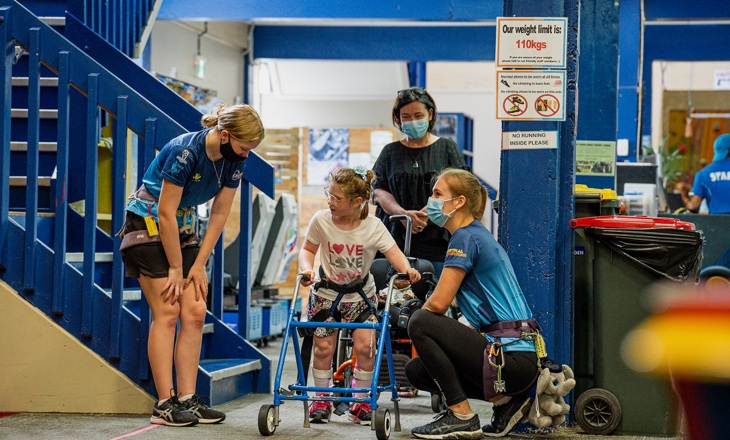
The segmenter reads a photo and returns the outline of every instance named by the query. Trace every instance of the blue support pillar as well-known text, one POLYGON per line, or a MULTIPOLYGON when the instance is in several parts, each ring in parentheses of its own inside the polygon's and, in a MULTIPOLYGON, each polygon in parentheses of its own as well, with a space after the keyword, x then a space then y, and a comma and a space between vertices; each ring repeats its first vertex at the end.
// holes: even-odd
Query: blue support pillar
POLYGON ((579 0, 504 0, 504 17, 567 17, 566 90, 564 100, 566 118, 565 122, 527 121, 503 122, 503 132, 526 131, 558 131, 558 149, 503 150, 501 162, 499 216, 499 239, 509 255, 519 281, 534 315, 542 325, 550 358, 565 363, 571 361, 572 234, 569 223, 574 214, 573 195, 575 148, 577 73, 579 9, 579 0))
POLYGON ((618 77, 617 126, 616 139, 627 139, 629 147, 626 155, 618 155, 617 160, 622 161, 637 161, 641 144, 641 138, 639 122, 639 113, 641 108, 642 98, 641 76, 642 60, 641 52, 643 35, 641 20, 641 0, 625 0, 620 3, 619 24, 619 51, 620 55, 618 77))
POLYGON ((251 76, 252 66, 248 50, 242 55, 243 61, 243 67, 242 71, 243 75, 242 94, 242 103, 246 104, 250 104, 252 102, 251 89, 252 80, 251 76))
MULTIPOLYGON (((617 125, 617 87, 619 44, 619 6, 612 0, 596 0, 592 2, 580 2, 580 34, 579 80, 581 87, 578 99, 578 108, 583 109, 578 121, 577 139, 581 141, 616 141, 617 125)), ((608 188, 615 189, 615 174, 608 176, 604 175, 576 176, 576 183, 587 185, 594 188, 608 188)), ((635 112, 632 117, 636 120, 635 112)))
POLYGON ((426 88, 426 63, 421 61, 417 62, 408 62, 409 84, 412 87, 419 87, 426 88))

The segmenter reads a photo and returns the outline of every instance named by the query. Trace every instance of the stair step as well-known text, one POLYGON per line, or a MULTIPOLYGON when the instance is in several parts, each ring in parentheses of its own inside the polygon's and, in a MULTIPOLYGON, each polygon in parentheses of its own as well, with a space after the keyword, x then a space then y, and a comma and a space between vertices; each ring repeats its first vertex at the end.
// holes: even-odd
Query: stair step
MULTIPOLYGON (((58 109, 40 109, 39 112, 40 119, 58 119, 58 109)), ((11 117, 16 118, 28 118, 28 109, 19 109, 15 108, 11 110, 11 117)))
POLYGON ((212 381, 215 381, 244 374, 246 373, 260 370, 262 366, 260 359, 237 359, 205 359, 200 361, 200 367, 204 369, 211 377, 212 381))
MULTIPOLYGON (((57 142, 39 142, 39 152, 57 152, 57 142)), ((28 143, 23 141, 11 141, 11 151, 26 152, 28 143)))
MULTIPOLYGON (((123 301, 137 301, 141 300, 142 295, 142 291, 139 289, 131 289, 129 290, 124 290, 123 293, 123 301)), ((111 290, 107 293, 111 296, 111 290)))
MULTIPOLYGON (((10 176, 10 186, 21 187, 25 187, 28 179, 24 176, 10 176)), ((50 187, 51 181, 52 178, 48 176, 38 177, 38 185, 41 187, 50 187)))
POLYGON ((62 16, 39 16, 38 18, 42 21, 48 25, 53 27, 54 26, 56 27, 65 26, 66 17, 62 16))
MULTIPOLYGON (((127 302, 132 301, 138 301, 142 298, 142 293, 140 289, 125 289, 123 292, 123 301, 127 302)), ((105 289, 104 292, 107 296, 111 298, 112 293, 111 289, 105 289)))
MULTIPOLYGON (((66 255, 66 263, 83 263, 84 259, 84 252, 68 252, 66 255)), ((95 262, 113 262, 113 252, 97 252, 95 255, 95 262)))
MULTIPOLYGON (((26 217, 26 212, 24 211, 15 211, 11 210, 9 213, 9 217, 11 217, 16 221, 20 221, 24 222, 24 218, 26 217)), ((39 212, 37 217, 55 217, 55 213, 53 212, 39 212)))
MULTIPOLYGON (((58 77, 41 77, 40 80, 40 87, 58 87, 58 77)), ((29 77, 12 77, 12 86, 23 87, 27 87, 29 84, 29 77)))

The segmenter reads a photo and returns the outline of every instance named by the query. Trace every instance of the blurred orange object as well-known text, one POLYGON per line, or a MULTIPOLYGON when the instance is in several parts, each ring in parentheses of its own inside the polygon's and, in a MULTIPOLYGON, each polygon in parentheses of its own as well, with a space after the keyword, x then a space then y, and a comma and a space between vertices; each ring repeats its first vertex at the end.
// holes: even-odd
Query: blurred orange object
POLYGON ((662 285, 654 289, 652 301, 655 308, 653 314, 627 335, 622 344, 622 356, 629 367, 639 372, 663 376, 671 380, 682 402, 687 420, 690 440, 717 440, 730 438, 730 426, 727 422, 727 416, 730 412, 730 284, 715 284, 711 289, 693 288, 662 285))

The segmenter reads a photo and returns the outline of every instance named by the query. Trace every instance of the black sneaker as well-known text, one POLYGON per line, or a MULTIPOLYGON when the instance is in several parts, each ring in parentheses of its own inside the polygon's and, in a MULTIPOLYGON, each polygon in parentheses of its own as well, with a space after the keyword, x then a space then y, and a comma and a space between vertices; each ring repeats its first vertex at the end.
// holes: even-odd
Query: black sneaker
POLYGON ((177 397, 173 396, 160 405, 159 402, 155 403, 150 421, 150 423, 177 427, 194 426, 200 421, 194 414, 186 409, 179 401, 177 397))
POLYGON ((180 402, 182 406, 196 416, 200 424, 211 424, 218 423, 224 420, 226 416, 225 413, 210 408, 200 401, 200 397, 195 393, 191 398, 180 402))
POLYGON ((465 421, 457 418, 451 410, 448 410, 439 414, 435 417, 435 421, 428 424, 416 427, 411 430, 412 435, 417 438, 428 439, 481 439, 483 435, 478 415, 476 414, 470 419, 465 421))
POLYGON ((525 395, 513 396, 511 400, 505 404, 493 407, 493 414, 491 424, 487 424, 482 427, 484 434, 491 437, 501 437, 505 436, 522 420, 524 416, 528 414, 530 406, 533 400, 525 395))

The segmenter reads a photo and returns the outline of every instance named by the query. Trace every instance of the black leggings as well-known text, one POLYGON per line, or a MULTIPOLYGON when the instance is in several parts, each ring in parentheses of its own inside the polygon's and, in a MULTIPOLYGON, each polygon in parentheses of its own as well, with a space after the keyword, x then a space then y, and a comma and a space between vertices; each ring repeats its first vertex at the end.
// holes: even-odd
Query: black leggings
MULTIPOLYGON (((469 398, 485 400, 483 381, 483 358, 488 342, 481 333, 451 318, 422 309, 415 312, 409 320, 408 331, 418 355, 407 363, 405 372, 410 384, 419 389, 438 394, 443 393, 448 406, 455 405, 469 398)), ((530 386, 537 376, 537 360, 534 352, 506 352, 502 378, 505 382, 508 395, 518 394, 530 386)))

